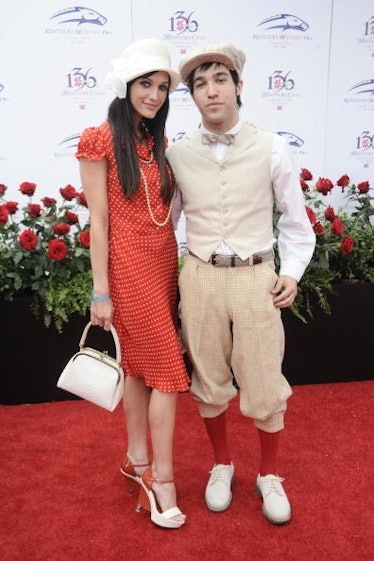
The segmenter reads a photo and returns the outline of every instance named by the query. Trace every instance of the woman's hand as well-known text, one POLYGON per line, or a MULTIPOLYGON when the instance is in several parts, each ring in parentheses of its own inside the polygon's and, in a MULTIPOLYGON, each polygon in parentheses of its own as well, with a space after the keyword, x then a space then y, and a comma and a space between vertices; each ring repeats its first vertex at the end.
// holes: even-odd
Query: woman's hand
POLYGON ((99 326, 103 328, 107 331, 110 331, 110 329, 113 317, 113 305, 111 299, 104 302, 91 302, 91 321, 93 325, 99 326))

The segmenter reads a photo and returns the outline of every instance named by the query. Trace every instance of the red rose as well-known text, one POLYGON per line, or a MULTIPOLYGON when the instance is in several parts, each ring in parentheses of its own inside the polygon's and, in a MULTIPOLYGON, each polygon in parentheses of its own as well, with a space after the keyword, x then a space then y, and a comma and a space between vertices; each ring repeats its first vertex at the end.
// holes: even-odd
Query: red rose
POLYGON ((57 201, 56 200, 56 199, 49 197, 45 197, 41 199, 43 203, 46 208, 49 208, 55 205, 57 201))
POLYGON ((78 198, 77 196, 78 202, 79 204, 87 208, 88 206, 86 197, 84 193, 85 192, 81 192, 79 193, 78 194, 78 198))
POLYGON ((3 184, 0 184, 0 196, 5 194, 6 189, 7 191, 7 186, 3 184))
POLYGON ((304 180, 308 181, 309 180, 313 179, 312 173, 307 169, 302 167, 300 177, 304 180))
POLYGON ((26 229, 20 234, 19 239, 20 244, 24 249, 29 250, 34 250, 38 243, 38 238, 36 234, 31 230, 30 229, 26 229))
POLYGON ((89 230, 85 230, 81 232, 80 233, 78 237, 78 238, 83 247, 88 248, 90 247, 90 234, 89 230))
POLYGON ((78 215, 75 213, 71 212, 67 210, 66 212, 65 210, 65 216, 67 220, 70 225, 77 224, 79 220, 78 215))
POLYGON ((368 181, 364 181, 366 182, 362 182, 357 185, 358 191, 359 189, 360 194, 364 194, 368 192, 370 186, 368 181))
POLYGON ((52 239, 48 244, 47 252, 50 259, 58 261, 62 261, 67 255, 68 254, 68 250, 67 246, 64 241, 57 239, 52 239))
POLYGON ((9 216, 9 211, 6 206, 5 203, 4 205, 0 205, 0 225, 3 225, 7 223, 9 216))
POLYGON ((20 203, 13 201, 9 201, 5 203, 5 205, 10 215, 11 214, 15 214, 18 210, 18 204, 20 203))
POLYGON ((305 192, 309 191, 310 187, 302 177, 300 180, 300 185, 302 189, 303 192, 305 192))
POLYGON ((56 235, 61 236, 68 234, 70 231, 70 225, 66 223, 57 223, 53 225, 53 230, 56 235))
POLYGON ((327 195, 333 188, 333 184, 330 179, 326 178, 319 178, 315 186, 317 191, 323 194, 323 195, 327 195))
POLYGON ((349 185, 350 179, 348 175, 342 175, 338 180, 336 183, 338 186, 342 187, 342 192, 343 192, 345 187, 349 185))
POLYGON ((310 207, 306 206, 305 208, 309 219, 312 225, 316 223, 316 215, 315 213, 310 207))
POLYGON ((334 208, 329 205, 326 209, 324 213, 325 219, 331 222, 332 222, 336 216, 335 213, 334 208))
POLYGON ((325 231, 324 227, 321 222, 317 221, 313 226, 313 231, 314 229, 315 234, 320 235, 325 235, 325 231))
POLYGON ((40 216, 41 212, 41 206, 38 204, 34 204, 30 203, 29 205, 28 203, 28 212, 31 218, 37 218, 40 216))
POLYGON ((337 236, 341 236, 344 232, 344 225, 342 221, 342 220, 337 217, 335 217, 331 224, 331 230, 333 234, 337 236))
POLYGON ((28 182, 24 182, 20 185, 19 189, 23 195, 32 196, 34 193, 36 189, 36 184, 34 183, 28 182))
POLYGON ((342 240, 340 247, 342 252, 347 255, 351 253, 353 253, 352 252, 354 248, 354 240, 353 238, 349 236, 345 236, 342 240))
POLYGON ((66 187, 62 188, 59 189, 60 193, 64 199, 70 201, 79 195, 75 188, 71 185, 67 185, 66 187))

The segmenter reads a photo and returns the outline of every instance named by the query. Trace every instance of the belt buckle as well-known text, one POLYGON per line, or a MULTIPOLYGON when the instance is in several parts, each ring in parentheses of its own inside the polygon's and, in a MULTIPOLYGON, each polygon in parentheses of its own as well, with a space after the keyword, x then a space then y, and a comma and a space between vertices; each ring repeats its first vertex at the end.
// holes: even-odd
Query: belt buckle
POLYGON ((211 256, 210 261, 213 266, 220 267, 225 267, 226 265, 219 262, 218 260, 220 256, 219 254, 213 253, 211 256))
POLYGON ((254 254, 245 260, 243 261, 236 255, 222 255, 214 253, 211 255, 210 262, 214 267, 238 267, 246 265, 255 266, 253 265, 261 264, 264 260, 263 256, 259 254, 254 254), (220 262, 220 259, 227 262, 220 262), (238 258, 238 262, 236 261, 238 258))
POLYGON ((219 254, 213 253, 210 259, 210 261, 213 266, 225 268, 237 267, 247 264, 241 260, 238 255, 234 254, 219 254))

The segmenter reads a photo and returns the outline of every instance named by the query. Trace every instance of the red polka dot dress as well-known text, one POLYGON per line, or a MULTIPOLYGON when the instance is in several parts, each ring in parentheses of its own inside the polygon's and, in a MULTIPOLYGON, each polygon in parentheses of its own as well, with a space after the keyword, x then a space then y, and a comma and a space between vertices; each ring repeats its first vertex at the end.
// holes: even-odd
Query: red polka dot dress
POLYGON ((137 144, 142 179, 140 188, 130 200, 124 197, 118 178, 112 134, 108 122, 100 126, 85 129, 81 136, 76 157, 82 157, 95 161, 105 158, 108 163, 109 242, 109 281, 114 310, 113 323, 118 333, 121 347, 122 361, 126 375, 143 377, 147 386, 166 392, 185 391, 189 388, 189 380, 181 353, 176 330, 177 246, 170 217, 166 222, 169 212, 169 205, 163 202, 160 196, 159 169, 152 153, 153 139, 149 135, 146 146, 137 144), (155 224, 152 216, 160 225, 155 224))

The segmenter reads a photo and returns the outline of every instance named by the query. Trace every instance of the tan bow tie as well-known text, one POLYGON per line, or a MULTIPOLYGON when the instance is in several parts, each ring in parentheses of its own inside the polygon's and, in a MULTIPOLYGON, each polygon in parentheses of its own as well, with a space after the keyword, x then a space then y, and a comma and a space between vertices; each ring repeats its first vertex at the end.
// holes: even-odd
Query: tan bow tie
POLYGON ((227 134, 229 133, 219 135, 211 133, 202 133, 202 143, 205 144, 210 144, 220 142, 224 144, 229 145, 233 144, 235 140, 235 136, 232 134, 227 134))

